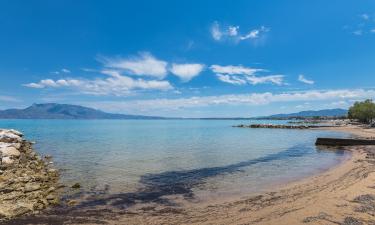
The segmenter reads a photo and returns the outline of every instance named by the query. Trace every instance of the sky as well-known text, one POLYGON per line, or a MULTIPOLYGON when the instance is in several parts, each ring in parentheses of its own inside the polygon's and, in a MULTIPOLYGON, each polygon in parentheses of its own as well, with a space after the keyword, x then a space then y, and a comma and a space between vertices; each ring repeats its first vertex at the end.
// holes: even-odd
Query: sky
POLYGON ((0 0, 0 109, 23 108, 35 103, 56 103, 77 104, 115 113, 179 117, 246 117, 332 108, 347 108, 356 101, 375 97, 375 0, 308 0, 218 1, 175 1, 171 0, 147 1, 100 1, 90 0, 38 1, 0 0))

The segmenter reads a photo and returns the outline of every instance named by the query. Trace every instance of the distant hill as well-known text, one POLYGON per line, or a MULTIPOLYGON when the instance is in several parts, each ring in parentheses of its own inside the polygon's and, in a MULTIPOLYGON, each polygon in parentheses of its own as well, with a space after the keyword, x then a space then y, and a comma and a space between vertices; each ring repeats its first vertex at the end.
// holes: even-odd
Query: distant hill
POLYGON ((0 110, 0 119, 162 119, 162 117, 157 117, 137 115, 132 115, 116 114, 108 113, 98 110, 91 108, 76 105, 62 104, 50 103, 45 104, 34 104, 31 106, 24 109, 14 109, 0 110))
POLYGON ((346 116, 349 110, 337 108, 335 109, 328 109, 313 111, 313 110, 297 112, 298 113, 282 114, 277 114, 265 117, 263 118, 290 118, 309 117, 337 117, 346 116))

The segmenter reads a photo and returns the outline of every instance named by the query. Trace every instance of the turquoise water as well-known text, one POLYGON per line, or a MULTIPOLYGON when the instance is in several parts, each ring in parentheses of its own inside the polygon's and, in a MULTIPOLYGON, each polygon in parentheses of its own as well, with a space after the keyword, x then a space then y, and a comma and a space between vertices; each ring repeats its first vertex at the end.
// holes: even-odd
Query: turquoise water
MULTIPOLYGON (((259 129, 233 128, 232 125, 241 124, 258 123, 262 121, 214 120, 0 120, 0 127, 17 129, 23 132, 27 139, 36 141, 35 150, 44 155, 52 155, 56 166, 62 171, 62 178, 65 183, 81 183, 86 190, 108 186, 111 193, 136 193, 140 190, 147 191, 161 190, 159 195, 181 194, 192 197, 214 199, 219 196, 232 195, 262 191, 275 184, 308 176, 331 167, 347 157, 342 151, 325 151, 317 150, 314 145, 316 137, 342 137, 346 134, 327 131, 306 130, 259 129)), ((263 121, 263 123, 286 123, 286 121, 263 121)))

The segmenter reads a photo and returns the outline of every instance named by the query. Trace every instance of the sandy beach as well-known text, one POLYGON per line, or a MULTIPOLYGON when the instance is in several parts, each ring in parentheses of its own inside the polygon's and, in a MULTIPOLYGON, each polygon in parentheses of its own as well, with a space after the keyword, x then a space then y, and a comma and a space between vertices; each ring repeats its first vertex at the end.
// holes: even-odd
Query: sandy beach
MULTIPOLYGON (((201 207, 176 209, 172 208, 163 208, 159 209, 149 208, 139 209, 129 214, 121 216, 114 221, 107 221, 112 224, 281 224, 360 224, 375 224, 375 147, 363 146, 349 147, 345 150, 352 152, 352 157, 336 167, 319 175, 288 184, 274 191, 254 196, 241 200, 201 207)), ((362 137, 375 137, 375 131, 353 126, 349 127, 327 128, 349 133, 362 137)))

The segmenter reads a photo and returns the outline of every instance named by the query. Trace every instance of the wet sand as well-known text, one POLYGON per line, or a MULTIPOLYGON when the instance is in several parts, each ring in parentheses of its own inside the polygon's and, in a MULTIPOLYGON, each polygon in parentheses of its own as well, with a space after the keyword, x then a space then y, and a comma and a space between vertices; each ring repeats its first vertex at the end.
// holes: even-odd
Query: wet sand
MULTIPOLYGON (((44 215, 21 218, 9 222, 9 224, 96 224, 100 223, 115 224, 289 224, 375 224, 375 146, 357 146, 346 149, 352 153, 352 157, 334 168, 316 176, 311 177, 276 188, 272 191, 239 199, 229 200, 225 202, 208 205, 193 204, 181 206, 168 203, 169 201, 158 198, 158 202, 150 202, 138 204, 125 209, 121 206, 131 201, 132 196, 126 195, 113 196, 109 199, 98 199, 90 201, 85 205, 78 207, 65 207, 48 213, 44 215), (92 205, 96 205, 93 209, 92 205)), ((365 137, 375 137, 375 130, 368 130, 354 126, 352 127, 326 128, 346 132, 350 132, 354 135, 365 137)), ((148 192, 146 197, 150 197, 148 192)))

